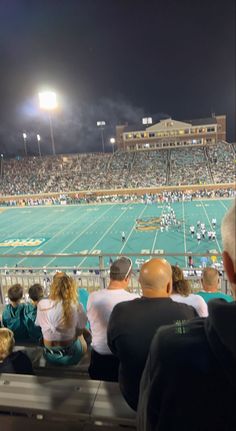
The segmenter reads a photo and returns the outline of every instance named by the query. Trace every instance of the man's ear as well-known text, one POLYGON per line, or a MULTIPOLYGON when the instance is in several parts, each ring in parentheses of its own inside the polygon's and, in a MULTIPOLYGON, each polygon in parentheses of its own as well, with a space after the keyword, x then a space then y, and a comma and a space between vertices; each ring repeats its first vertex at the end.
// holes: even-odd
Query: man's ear
POLYGON ((230 283, 236 285, 236 271, 235 271, 233 262, 231 258, 228 253, 229 252, 224 251, 223 254, 223 262, 224 266, 228 279, 230 283))
POLYGON ((168 295, 171 295, 172 291, 172 279, 167 285, 167 291, 168 295))

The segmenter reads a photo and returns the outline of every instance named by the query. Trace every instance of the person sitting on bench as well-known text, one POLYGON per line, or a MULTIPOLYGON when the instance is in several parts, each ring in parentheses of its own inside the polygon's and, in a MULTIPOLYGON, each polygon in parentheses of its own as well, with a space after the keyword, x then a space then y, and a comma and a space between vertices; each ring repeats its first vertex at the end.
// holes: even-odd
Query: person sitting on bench
POLYGON ((75 280, 63 272, 59 272, 54 275, 50 290, 50 294, 48 299, 43 299, 39 302, 37 310, 37 317, 35 323, 41 327, 43 335, 44 349, 44 355, 47 361, 59 365, 76 365, 80 360, 87 349, 87 345, 82 334, 86 331, 85 327, 87 322, 87 317, 83 309, 82 305, 77 303, 77 292, 75 280))
POLYGON ((6 328, 0 328, 0 374, 3 373, 29 374, 33 374, 32 365, 30 360, 26 354, 19 350, 13 353, 13 349, 15 344, 14 335, 10 329, 6 328))

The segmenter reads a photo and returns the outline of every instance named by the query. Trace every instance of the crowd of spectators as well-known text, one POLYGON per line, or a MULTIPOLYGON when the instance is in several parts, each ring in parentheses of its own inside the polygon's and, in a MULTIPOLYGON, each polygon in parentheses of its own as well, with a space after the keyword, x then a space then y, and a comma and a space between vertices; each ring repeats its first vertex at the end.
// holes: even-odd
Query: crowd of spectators
POLYGON ((184 185, 217 183, 232 183, 235 179, 235 156, 232 144, 220 143, 218 145, 207 148, 187 148, 152 150, 129 152, 117 151, 113 154, 95 153, 24 158, 11 159, 2 161, 2 174, 0 178, 0 195, 16 195, 50 193, 61 193, 111 189, 152 187, 174 185, 184 185))
POLYGON ((220 146, 209 147, 207 150, 208 155, 208 159, 210 162, 210 167, 214 182, 215 183, 222 183, 235 182, 235 172, 236 168, 234 159, 236 159, 234 152, 234 148, 226 143, 221 143, 220 146), (233 164, 232 162, 233 159, 233 164))
POLYGON ((208 184, 213 182, 211 177, 205 152, 204 148, 181 148, 171 150, 170 169, 170 173, 169 184, 172 185, 203 184, 208 184))
POLYGON ((170 202, 178 202, 199 199, 229 198, 234 197, 236 191, 232 188, 221 189, 223 188, 208 190, 203 187, 198 190, 182 191, 165 191, 157 193, 135 194, 121 194, 101 195, 88 194, 85 196, 80 196, 79 193, 72 196, 65 194, 54 197, 41 198, 31 197, 29 198, 25 197, 21 199, 16 199, 12 198, 7 200, 1 199, 1 206, 30 206, 53 205, 68 205, 89 204, 112 203, 141 203, 170 202))

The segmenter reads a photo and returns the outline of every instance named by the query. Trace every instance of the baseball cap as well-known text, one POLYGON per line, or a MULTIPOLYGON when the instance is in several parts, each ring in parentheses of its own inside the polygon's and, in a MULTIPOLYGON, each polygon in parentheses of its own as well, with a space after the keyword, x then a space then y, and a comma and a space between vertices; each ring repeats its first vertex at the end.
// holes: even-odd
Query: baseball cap
POLYGON ((130 258, 126 257, 122 257, 113 262, 110 268, 110 278, 114 280, 123 280, 131 273, 132 267, 132 262, 130 258))

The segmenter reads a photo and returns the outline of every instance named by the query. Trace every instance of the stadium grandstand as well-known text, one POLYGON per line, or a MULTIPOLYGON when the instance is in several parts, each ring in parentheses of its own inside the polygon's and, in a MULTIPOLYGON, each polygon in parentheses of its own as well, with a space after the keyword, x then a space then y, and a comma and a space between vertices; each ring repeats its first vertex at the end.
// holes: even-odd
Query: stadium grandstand
MULTIPOLYGON (((10 310, 16 321, 16 308, 22 306, 25 314, 28 306, 37 307, 37 301, 30 297, 30 286, 41 286, 45 297, 59 301, 55 296, 55 279, 61 277, 76 287, 83 311, 86 315, 88 296, 97 291, 103 292, 110 285, 109 276, 113 264, 125 254, 128 264, 129 288, 138 297, 141 293, 138 277, 143 264, 153 258, 165 258, 173 265, 182 267, 192 293, 197 294, 202 289, 201 278, 205 267, 212 267, 219 275, 219 292, 229 295, 229 285, 223 269, 220 224, 235 195, 235 169, 236 145, 226 141, 226 115, 181 122, 169 118, 142 129, 132 126, 117 126, 116 133, 117 150, 113 153, 60 154, 51 156, 33 157, 1 158, 0 197, 0 321, 16 333, 16 326, 7 326, 6 312, 10 310), (22 292, 16 301, 10 294, 12 286, 22 292)), ((33 375, 1 374, 0 381, 3 389, 0 396, 0 403, 3 414, 2 424, 8 426, 10 416, 13 425, 27 428, 32 423, 36 430, 42 430, 40 420, 50 424, 51 429, 64 430, 67 423, 71 430, 77 429, 92 430, 98 427, 103 430, 121 428, 136 429, 136 414, 124 400, 116 380, 108 381, 101 375, 100 381, 90 379, 89 368, 91 364, 91 339, 87 340, 84 333, 87 351, 77 363, 66 363, 61 366, 48 359, 55 355, 56 344, 43 333, 43 341, 33 342, 31 338, 18 341, 14 354, 20 349, 33 363, 33 375), (19 390, 23 395, 20 401, 19 390), (37 420, 33 421, 32 412, 37 420)), ((81 331, 93 332, 92 323, 94 317, 91 312, 86 328, 81 326, 81 331)), ((59 357, 68 358, 68 345, 62 343, 59 357)), ((44 330, 43 318, 39 326, 44 330)), ((96 361, 104 354, 97 354, 96 361)))

